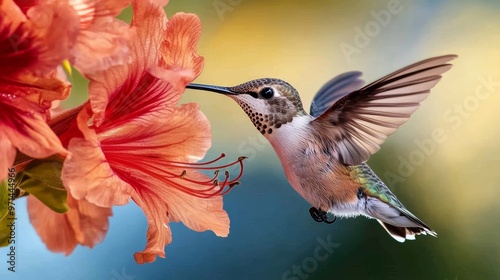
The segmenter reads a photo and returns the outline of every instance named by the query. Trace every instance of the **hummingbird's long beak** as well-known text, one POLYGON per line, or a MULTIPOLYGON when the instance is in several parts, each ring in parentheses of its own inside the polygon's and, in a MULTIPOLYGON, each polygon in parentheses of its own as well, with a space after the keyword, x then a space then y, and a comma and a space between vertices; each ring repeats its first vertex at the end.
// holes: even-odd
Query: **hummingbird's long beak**
POLYGON ((234 95, 238 94, 234 92, 225 87, 210 85, 198 84, 193 83, 189 84, 185 87, 188 88, 198 90, 202 90, 214 92, 227 95, 234 95))

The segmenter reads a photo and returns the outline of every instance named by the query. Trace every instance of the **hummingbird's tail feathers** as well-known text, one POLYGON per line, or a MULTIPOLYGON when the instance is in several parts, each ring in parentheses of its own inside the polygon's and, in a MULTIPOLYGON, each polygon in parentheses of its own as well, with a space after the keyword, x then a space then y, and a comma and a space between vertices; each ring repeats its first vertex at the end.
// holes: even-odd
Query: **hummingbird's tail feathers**
POLYGON ((406 240, 414 240, 416 235, 424 234, 425 235, 437 236, 436 232, 431 229, 423 222, 401 205, 399 207, 388 204, 376 198, 368 197, 367 202, 366 213, 371 217, 375 218, 393 238, 400 242, 404 242, 406 240))
POLYGON ((406 240, 415 240, 415 235, 419 235, 421 234, 426 235, 428 234, 432 236, 437 236, 437 235, 434 231, 427 229, 419 227, 400 227, 394 226, 390 224, 382 222, 382 221, 377 219, 377 220, 381 225, 395 240, 399 242, 403 242, 406 240))

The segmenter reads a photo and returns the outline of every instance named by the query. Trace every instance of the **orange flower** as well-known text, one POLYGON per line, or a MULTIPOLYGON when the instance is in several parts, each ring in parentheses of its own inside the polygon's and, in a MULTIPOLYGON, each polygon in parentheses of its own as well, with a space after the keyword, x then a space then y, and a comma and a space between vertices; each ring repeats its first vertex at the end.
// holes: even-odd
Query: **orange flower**
MULTIPOLYGON (((144 211, 148 221, 147 244, 145 250, 134 255, 137 263, 153 262, 157 256, 165 257, 164 247, 171 242, 171 234, 168 225, 169 221, 180 221, 193 230, 200 231, 211 230, 219 236, 226 236, 229 231, 229 220, 227 214, 222 208, 222 197, 239 179, 243 171, 242 158, 224 166, 212 166, 218 159, 205 163, 194 163, 203 158, 210 145, 211 132, 209 123, 196 104, 177 105, 185 86, 201 73, 204 59, 194 52, 201 32, 201 26, 196 15, 188 14, 175 14, 168 22, 161 7, 148 1, 135 1, 134 6, 134 18, 131 25, 134 31, 131 49, 131 61, 128 65, 115 66, 104 72, 89 76, 91 80, 89 87, 90 100, 82 108, 75 122, 67 124, 60 136, 61 141, 67 144, 73 156, 65 160, 62 172, 62 182, 76 200, 84 199, 100 207, 108 208, 114 205, 124 205, 132 198, 144 211), (218 170, 211 179, 196 170, 216 170, 239 164, 241 172, 235 179, 230 180, 227 171, 223 182, 218 181, 218 170)), ((66 121, 56 122, 57 127, 66 121)))
POLYGON ((13 164, 17 149, 26 155, 36 158, 44 158, 57 153, 64 155, 68 154, 57 137, 50 129, 46 122, 49 115, 48 111, 52 101, 66 98, 69 93, 70 85, 58 77, 55 69, 62 61, 67 53, 67 48, 58 47, 57 37, 66 34, 65 38, 76 36, 76 29, 66 15, 67 7, 56 3, 48 4, 42 4, 33 8, 50 10, 50 14, 56 14, 60 16, 52 18, 44 27, 36 26, 35 22, 27 18, 12 0, 5 0, 0 2, 0 60, 3 64, 0 68, 0 152, 2 156, 0 160, 0 181, 7 177, 7 168, 13 164))
POLYGON ((82 73, 86 75, 92 73, 105 70, 110 67, 127 63, 129 58, 129 49, 128 42, 131 32, 127 24, 115 18, 122 10, 130 4, 131 0, 69 0, 69 2, 78 15, 80 22, 80 32, 72 49, 70 55, 70 60, 75 67, 82 73))
POLYGON ((107 218, 113 214, 111 208, 102 208, 90 203, 84 199, 80 200, 76 200, 69 195, 67 202, 69 209, 66 213, 62 214, 56 213, 33 196, 31 195, 27 197, 28 207, 28 212, 30 221, 40 237, 49 250, 56 252, 63 252, 68 256, 79 243, 90 248, 103 240, 108 230, 109 223, 107 218))
MULTIPOLYGON (((112 66, 126 63, 129 57, 128 41, 130 33, 128 25, 114 17, 130 4, 131 0, 42 0, 33 0, 29 1, 19 1, 21 10, 28 16, 39 29, 52 29, 54 20, 62 15, 54 12, 55 7, 64 7, 65 22, 60 23, 61 30, 72 31, 71 35, 60 33, 47 33, 47 36, 52 37, 66 49, 58 55, 69 59, 75 68, 85 75, 91 73, 104 70, 112 66)), ((62 47, 56 47, 58 51, 62 47)))
POLYGON ((62 146, 55 134, 51 131, 45 122, 49 119, 49 110, 52 101, 65 99, 69 94, 71 85, 59 77, 55 69, 65 59, 69 58, 82 73, 86 74, 104 70, 111 66, 124 63, 129 57, 128 41, 130 30, 126 24, 114 18, 131 1, 93 0, 79 0, 61 1, 57 0, 37 1, 19 1, 19 6, 11 0, 0 1, 0 58, 2 62, 0 69, 0 152, 4 155, 0 161, 0 181, 6 177, 7 168, 13 164, 17 149, 30 157, 43 158, 58 153, 64 156, 68 153, 62 146))

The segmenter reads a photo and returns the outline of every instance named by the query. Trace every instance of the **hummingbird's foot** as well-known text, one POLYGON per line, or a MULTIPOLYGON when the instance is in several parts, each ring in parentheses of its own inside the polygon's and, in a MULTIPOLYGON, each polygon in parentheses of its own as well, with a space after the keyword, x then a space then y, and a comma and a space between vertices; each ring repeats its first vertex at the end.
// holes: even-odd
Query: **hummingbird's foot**
POLYGON ((333 220, 328 220, 327 212, 320 210, 314 207, 309 208, 309 212, 312 218, 317 222, 324 222, 328 224, 331 224, 335 222, 336 221, 336 217, 334 216, 333 220))

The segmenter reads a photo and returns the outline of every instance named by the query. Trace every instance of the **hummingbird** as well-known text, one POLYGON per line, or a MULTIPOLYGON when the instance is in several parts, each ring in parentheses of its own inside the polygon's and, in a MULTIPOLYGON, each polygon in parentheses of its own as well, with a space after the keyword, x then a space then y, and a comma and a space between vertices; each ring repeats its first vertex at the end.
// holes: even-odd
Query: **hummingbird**
POLYGON ((445 55, 424 60, 401 69, 365 86, 361 78, 361 72, 354 71, 341 74, 328 81, 316 94, 312 102, 309 114, 305 111, 298 92, 292 85, 280 79, 272 78, 263 78, 249 81, 233 87, 226 87, 191 83, 186 88, 208 91, 226 95, 236 101, 250 119, 259 132, 269 141, 278 156, 290 185, 312 206, 309 210, 311 217, 318 222, 334 223, 335 219, 329 221, 329 216, 338 217, 355 217, 360 215, 377 220, 384 229, 397 241, 414 240, 416 235, 424 234, 436 237, 437 233, 403 206, 399 200, 366 163, 370 156, 379 150, 386 137, 395 132, 399 126, 406 122, 439 81, 442 74, 453 66, 447 63, 457 57, 456 55, 445 55))

